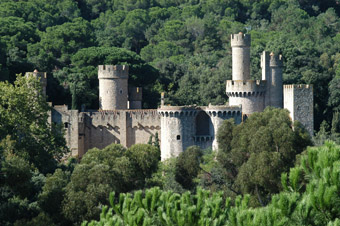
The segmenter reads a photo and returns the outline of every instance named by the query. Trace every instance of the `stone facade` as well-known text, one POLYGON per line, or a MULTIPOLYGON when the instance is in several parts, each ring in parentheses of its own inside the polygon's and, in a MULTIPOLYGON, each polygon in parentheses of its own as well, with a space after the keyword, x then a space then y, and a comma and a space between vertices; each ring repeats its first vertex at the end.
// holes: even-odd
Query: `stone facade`
POLYGON ((281 108, 283 107, 282 70, 283 64, 282 56, 272 53, 270 54, 264 51, 261 57, 262 80, 250 80, 250 53, 251 39, 250 35, 240 33, 238 34, 231 35, 231 40, 233 68, 232 80, 227 80, 226 89, 226 93, 228 96, 230 105, 242 105, 242 113, 248 115, 257 112, 263 111, 267 106, 271 106, 281 108))
POLYGON ((187 148, 192 145, 196 145, 204 149, 209 148, 216 150, 218 149, 216 138, 217 131, 223 120, 233 118, 236 123, 241 123, 242 119, 241 107, 233 106, 212 106, 210 105, 206 107, 188 106, 163 106, 158 109, 158 112, 161 116, 161 127, 162 131, 161 136, 161 159, 164 160, 173 156, 177 156, 187 148))
MULTIPOLYGON (((128 86, 128 67, 123 65, 99 65, 98 69, 100 110, 69 110, 66 105, 54 106, 50 117, 51 122, 63 125, 65 129, 65 137, 72 154, 80 157, 93 147, 102 148, 112 143, 119 143, 126 147, 139 143, 147 143, 150 137, 159 134, 161 146, 161 156, 162 160, 178 155, 191 145, 195 145, 205 148, 219 149, 216 139, 217 131, 223 121, 232 117, 237 125, 250 114, 263 111, 265 107, 270 106, 282 108, 283 106, 289 110, 292 120, 299 120, 312 135, 313 131, 313 88, 308 85, 285 85, 283 90, 282 79, 283 60, 281 56, 273 53, 263 52, 261 58, 262 80, 250 80, 250 50, 251 40, 250 35, 239 33, 231 36, 232 56, 232 80, 226 81, 226 93, 229 98, 229 104, 217 106, 165 106, 164 101, 164 92, 161 97, 161 106, 157 109, 142 109, 142 88, 128 86)), ((34 72, 29 74, 39 78, 46 91, 46 74, 34 72)))
POLYGON ((99 65, 98 68, 99 90, 99 99, 100 109, 103 110, 127 109, 128 97, 128 66, 124 65, 115 65, 117 66, 109 65, 99 65))
POLYGON ((289 109, 292 121, 300 121, 305 128, 310 134, 312 137, 314 128, 313 119, 313 85, 284 85, 284 108, 289 109))

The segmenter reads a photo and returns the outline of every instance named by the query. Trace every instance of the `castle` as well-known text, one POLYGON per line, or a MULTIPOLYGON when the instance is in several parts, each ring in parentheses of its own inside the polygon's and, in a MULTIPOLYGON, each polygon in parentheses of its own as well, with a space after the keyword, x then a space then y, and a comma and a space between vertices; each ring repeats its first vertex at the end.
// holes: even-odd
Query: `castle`
MULTIPOLYGON (((250 114, 263 111, 265 107, 270 106, 289 109, 292 120, 299 120, 311 135, 313 134, 313 88, 309 85, 283 85, 282 78, 283 59, 281 55, 265 52, 261 55, 262 80, 251 80, 250 73, 250 52, 251 38, 249 34, 240 33, 231 35, 232 59, 232 80, 226 80, 226 93, 229 98, 229 104, 216 106, 170 106, 164 105, 164 95, 162 95, 161 106, 157 109, 141 109, 142 103, 142 87, 128 87, 129 66, 121 65, 99 65, 98 69, 100 110, 69 110, 66 105, 54 106, 50 116, 51 123, 63 124, 65 131, 65 136, 67 144, 73 155, 81 157, 88 150, 95 147, 102 148, 112 143, 119 143, 126 147, 139 143, 147 143, 151 136, 160 135, 161 151, 161 159, 164 160, 170 157, 178 155, 191 145, 196 145, 202 148, 211 148, 216 151, 218 147, 216 136, 219 127, 224 120, 233 118, 238 125, 250 114)), ((34 72, 27 74, 39 77, 44 91, 46 91, 46 73, 34 72)))

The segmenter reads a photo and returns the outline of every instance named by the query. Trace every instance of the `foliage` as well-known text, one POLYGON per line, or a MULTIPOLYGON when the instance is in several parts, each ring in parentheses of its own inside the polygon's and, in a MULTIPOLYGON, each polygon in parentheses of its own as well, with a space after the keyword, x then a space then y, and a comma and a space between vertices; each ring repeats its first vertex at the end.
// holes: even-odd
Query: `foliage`
POLYGON ((259 54, 264 50, 284 55, 284 83, 308 83, 314 85, 314 98, 315 128, 317 132, 324 118, 331 125, 333 112, 337 110, 337 76, 339 71, 340 27, 339 19, 340 7, 335 0, 320 1, 290 0, 259 0, 255 1, 241 0, 168 1, 160 0, 126 1, 108 0, 97 2, 90 0, 73 1, 69 0, 24 0, 15 1, 3 0, 0 4, 0 65, 1 80, 15 81, 15 74, 38 69, 54 75, 57 79, 50 75, 49 84, 54 90, 48 89, 49 100, 57 104, 68 104, 79 109, 82 104, 94 109, 98 108, 96 69, 97 64, 116 64, 127 63, 132 67, 130 83, 143 87, 145 107, 157 107, 160 92, 168 92, 167 103, 176 105, 193 104, 205 105, 210 104, 224 104, 227 98, 224 88, 226 79, 231 79, 231 64, 230 33, 249 32, 252 36, 251 66, 252 78, 260 79, 261 75, 259 54), (100 51, 96 48, 107 48, 107 53, 111 47, 128 49, 140 56, 144 60, 142 70, 133 70, 132 65, 137 62, 131 62, 117 51, 107 55, 116 56, 111 60, 99 56, 95 61, 89 60, 100 51), (71 59, 74 55, 83 55, 83 60, 71 59))
POLYGON ((116 202, 114 193, 110 193, 110 200, 111 208, 104 207, 102 212, 100 221, 98 222, 93 221, 89 223, 85 222, 81 225, 101 225, 107 223, 114 225, 217 225, 225 225, 225 222, 230 205, 230 200, 223 198, 222 193, 216 193, 212 195, 209 191, 199 189, 197 194, 191 195, 190 191, 180 195, 171 191, 162 191, 157 187, 145 190, 145 194, 141 191, 136 191, 133 196, 129 193, 120 195, 118 200, 116 202))
POLYGON ((279 178, 282 172, 287 172, 294 163, 296 155, 301 153, 311 142, 308 133, 301 128, 301 125, 296 122, 292 124, 287 110, 270 108, 266 108, 264 112, 252 114, 245 122, 239 125, 235 126, 231 120, 224 121, 217 135, 219 146, 219 152, 217 156, 217 160, 225 170, 228 177, 227 183, 231 184, 230 188, 242 194, 253 194, 252 202, 256 202, 255 198, 262 206, 269 202, 271 194, 279 192, 280 186, 280 182, 279 178))
POLYGON ((131 191, 135 189, 143 188, 146 178, 150 177, 153 172, 157 170, 157 165, 160 155, 159 150, 155 147, 150 145, 142 144, 135 145, 127 150, 122 146, 117 144, 111 144, 102 150, 95 148, 88 151, 83 157, 80 163, 75 167, 70 180, 65 189, 65 196, 62 207, 62 211, 66 219, 74 223, 79 223, 84 220, 94 219, 99 216, 101 206, 109 204, 108 196, 111 191, 115 191, 117 194, 131 191))
POLYGON ((57 161, 61 159, 67 152, 65 141, 60 130, 51 126, 48 122, 48 111, 51 109, 46 101, 45 96, 40 94, 41 90, 40 82, 33 78, 26 78, 18 75, 17 79, 13 85, 7 82, 0 82, 0 91, 2 94, 0 98, 0 140, 10 139, 12 143, 11 146, 3 146, 4 150, 9 154, 16 155, 26 160, 43 173, 51 172, 55 169, 57 161))
POLYGON ((31 77, 27 78, 19 75, 13 85, 7 82, 0 82, 0 88, 2 95, 0 99, 0 173, 0 225, 28 225, 36 219, 41 211, 40 204, 38 200, 46 179, 44 175, 55 170, 59 161, 67 152, 62 132, 51 126, 48 122, 48 112, 50 108, 46 102, 45 97, 42 93, 40 82, 31 77))
POLYGON ((192 146, 190 147, 189 147, 177 157, 176 161, 175 178, 177 182, 181 184, 184 188, 189 190, 194 188, 195 183, 194 183, 193 179, 196 178, 200 170, 200 164, 201 160, 200 160, 203 154, 201 149, 197 146, 192 146))
MULTIPOLYGON (((77 109, 84 103, 87 107, 98 108, 98 65, 109 65, 124 64, 129 66, 129 79, 130 85, 141 86, 143 87, 143 94, 147 96, 150 95, 150 89, 148 85, 152 81, 156 79, 157 75, 152 67, 144 62, 136 53, 122 48, 112 47, 91 47, 87 48, 83 48, 76 52, 71 58, 72 67, 65 67, 60 70, 55 70, 53 75, 60 83, 64 85, 72 95, 72 108, 77 109)), ((151 99, 148 104, 152 104, 151 99)), ((54 95, 60 95, 58 92, 54 95)), ((62 98, 62 102, 66 98, 62 98)))
MULTIPOLYGON (((63 225, 69 224, 67 222, 62 214, 62 202, 64 199, 66 191, 66 187, 70 180, 70 171, 62 171, 61 169, 57 169, 54 173, 47 176, 44 186, 42 187, 42 191, 39 195, 38 200, 39 205, 45 215, 49 217, 54 222, 59 222, 63 225)), ((37 222, 42 222, 40 218, 37 222)))
POLYGON ((249 208, 249 196, 238 196, 233 204, 229 198, 224 198, 223 192, 212 193, 200 188, 194 193, 187 192, 181 195, 170 191, 163 191, 156 187, 146 190, 145 193, 138 191, 134 193, 120 194, 119 198, 115 199, 115 193, 110 193, 110 208, 104 206, 99 221, 83 222, 83 225, 102 225, 106 224, 117 225, 269 225, 338 225, 340 216, 339 188, 339 181, 340 147, 327 141, 324 146, 315 148, 308 148, 307 153, 302 156, 298 164, 287 173, 282 174, 282 184, 284 191, 274 195, 267 207, 249 208))

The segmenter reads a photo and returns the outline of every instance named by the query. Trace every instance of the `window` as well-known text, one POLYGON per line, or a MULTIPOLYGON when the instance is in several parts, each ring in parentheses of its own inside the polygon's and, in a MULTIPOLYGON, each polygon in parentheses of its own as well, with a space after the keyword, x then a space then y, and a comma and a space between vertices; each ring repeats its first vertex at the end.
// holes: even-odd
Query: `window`
POLYGON ((64 124, 64 128, 68 128, 68 124, 70 123, 66 122, 64 124))
POLYGON ((177 135, 176 139, 178 140, 182 139, 180 137, 180 135, 177 135))
POLYGON ((123 90, 118 91, 120 92, 121 95, 123 92, 123 90))

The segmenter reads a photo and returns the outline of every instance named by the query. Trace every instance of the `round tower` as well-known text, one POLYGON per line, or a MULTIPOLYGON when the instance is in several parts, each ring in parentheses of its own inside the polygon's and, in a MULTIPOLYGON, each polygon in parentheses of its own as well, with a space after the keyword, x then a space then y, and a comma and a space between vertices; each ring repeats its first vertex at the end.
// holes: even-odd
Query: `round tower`
POLYGON ((282 55, 276 55, 272 52, 270 55, 270 61, 269 65, 270 69, 270 74, 271 80, 269 85, 268 83, 268 88, 270 85, 270 106, 281 108, 283 107, 283 81, 282 76, 283 64, 282 55))
POLYGON ((242 114, 251 114, 255 112, 259 112, 263 111, 265 107, 264 103, 266 90, 266 81, 258 80, 237 81, 227 80, 226 89, 226 93, 229 98, 229 106, 237 106, 242 105, 242 114))
POLYGON ((171 157, 177 157, 181 153, 188 147, 194 145, 195 123, 195 119, 197 112, 196 108, 194 107, 161 106, 158 110, 158 112, 161 116, 161 130, 162 128, 161 137, 161 161, 165 160, 171 157))
POLYGON ((217 151, 218 149, 217 136, 218 130, 223 122, 223 121, 227 119, 234 118, 235 125, 236 124, 240 124, 242 121, 242 111, 241 107, 237 106, 231 106, 233 107, 227 106, 213 106, 209 105, 205 110, 206 113, 210 116, 212 124, 211 133, 213 138, 212 147, 213 151, 217 151))
POLYGON ((129 69, 127 65, 99 65, 98 68, 99 90, 99 101, 100 109, 103 110, 127 109, 128 95, 128 69, 129 69))
POLYGON ((250 80, 250 51, 251 39, 249 34, 244 34, 241 32, 238 34, 232 34, 231 36, 232 58, 232 80, 250 80))

